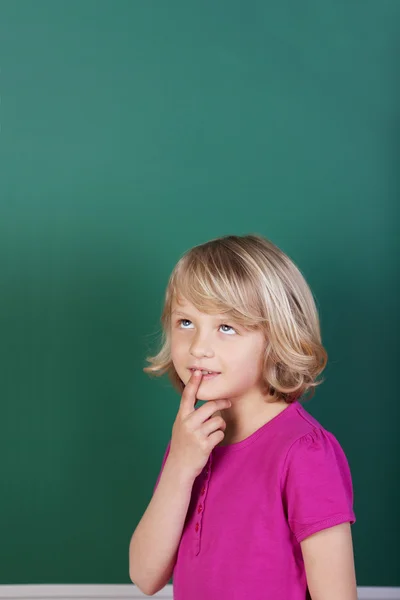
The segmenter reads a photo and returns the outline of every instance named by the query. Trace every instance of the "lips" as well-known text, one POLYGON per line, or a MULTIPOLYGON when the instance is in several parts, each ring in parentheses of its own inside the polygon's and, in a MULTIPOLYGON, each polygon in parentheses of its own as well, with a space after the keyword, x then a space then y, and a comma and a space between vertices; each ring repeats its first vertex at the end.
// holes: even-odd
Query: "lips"
POLYGON ((207 375, 209 370, 210 371, 211 371, 211 374, 214 375, 220 374, 220 372, 217 372, 207 369, 201 369, 193 367, 192 367, 188 369, 192 372, 194 372, 196 370, 200 370, 201 372, 204 371, 202 370, 207 371, 207 375))
MULTIPOLYGON (((212 373, 202 374, 200 385, 202 385, 202 383, 215 378, 221 373, 215 372, 210 372, 212 373)), ((193 373, 195 369, 188 369, 192 372, 190 373, 193 373)))

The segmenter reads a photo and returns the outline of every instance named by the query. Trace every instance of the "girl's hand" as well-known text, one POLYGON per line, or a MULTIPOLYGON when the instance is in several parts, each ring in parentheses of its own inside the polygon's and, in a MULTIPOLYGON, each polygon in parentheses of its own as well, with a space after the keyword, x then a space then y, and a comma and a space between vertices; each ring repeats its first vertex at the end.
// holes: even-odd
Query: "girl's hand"
POLYGON ((194 479, 199 475, 206 464, 213 448, 223 440, 225 435, 226 424, 221 415, 210 418, 217 411, 231 406, 231 402, 226 399, 211 400, 196 410, 195 405, 197 401, 196 395, 203 375, 193 373, 182 394, 180 405, 172 430, 172 435, 168 461, 173 463, 189 478, 194 479))

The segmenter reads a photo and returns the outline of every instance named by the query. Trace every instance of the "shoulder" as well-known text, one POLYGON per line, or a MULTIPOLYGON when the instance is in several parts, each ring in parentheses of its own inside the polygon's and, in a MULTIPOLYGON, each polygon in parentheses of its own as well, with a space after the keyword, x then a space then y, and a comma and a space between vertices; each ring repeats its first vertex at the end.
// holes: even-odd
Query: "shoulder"
POLYGON ((297 401, 289 407, 287 417, 282 423, 281 434, 283 444, 288 453, 294 444, 299 443, 316 442, 322 437, 326 436, 337 442, 335 436, 329 431, 315 418, 308 412, 301 403, 297 401))
POLYGON ((302 477, 313 478, 319 477, 325 480, 337 473, 345 481, 349 481, 351 477, 348 460, 343 449, 336 436, 322 425, 300 404, 296 403, 297 405, 286 425, 286 433, 285 454, 282 466, 282 475, 281 480, 283 486, 287 479, 301 473, 302 477))

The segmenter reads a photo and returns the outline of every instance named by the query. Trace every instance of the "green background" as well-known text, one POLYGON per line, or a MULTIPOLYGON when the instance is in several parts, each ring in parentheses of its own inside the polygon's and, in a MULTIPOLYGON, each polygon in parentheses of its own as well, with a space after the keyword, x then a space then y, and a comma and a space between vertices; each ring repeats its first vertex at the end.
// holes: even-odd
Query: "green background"
POLYGON ((153 380, 142 372, 146 356, 157 349, 164 290, 172 268, 186 249, 220 235, 256 233, 266 236, 287 253, 302 270, 316 298, 320 312, 322 335, 329 357, 325 381, 305 408, 341 441, 352 470, 357 520, 353 532, 358 586, 400 586, 398 563, 399 509, 400 505, 397 378, 398 308, 396 304, 398 243, 396 222, 399 193, 399 55, 400 5, 399 1, 285 0, 210 1, 98 0, 9 0, 0 2, 1 73, 1 199, 0 232, 1 405, 0 584, 51 583, 129 583, 128 548, 131 535, 148 505, 180 400, 166 378, 153 380))

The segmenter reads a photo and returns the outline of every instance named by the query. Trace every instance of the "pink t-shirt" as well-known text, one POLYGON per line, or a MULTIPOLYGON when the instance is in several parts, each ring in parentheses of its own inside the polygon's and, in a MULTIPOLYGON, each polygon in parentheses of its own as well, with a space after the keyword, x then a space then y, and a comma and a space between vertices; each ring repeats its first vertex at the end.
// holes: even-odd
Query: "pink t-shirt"
MULTIPOLYGON (((174 600, 307 600, 307 584, 300 542, 313 533, 344 522, 354 523, 352 479, 347 459, 337 439, 306 411, 298 400, 244 440, 227 446, 215 446, 202 472, 195 480, 173 573, 174 600)), ((156 487, 169 452, 170 441, 166 449, 156 487)))

